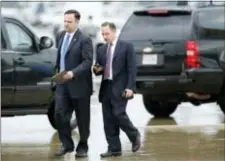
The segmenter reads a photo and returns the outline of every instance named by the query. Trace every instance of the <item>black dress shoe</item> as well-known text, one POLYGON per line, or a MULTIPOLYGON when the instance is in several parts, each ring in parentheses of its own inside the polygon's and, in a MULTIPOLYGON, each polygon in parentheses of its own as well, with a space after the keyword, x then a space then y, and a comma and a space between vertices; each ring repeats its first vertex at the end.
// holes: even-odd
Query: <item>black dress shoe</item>
POLYGON ((87 155, 87 151, 85 150, 77 150, 77 153, 75 155, 76 158, 85 158, 89 155, 87 155))
POLYGON ((141 136, 139 131, 136 138, 136 141, 132 143, 132 151, 134 152, 138 151, 141 145, 141 136))
POLYGON ((107 153, 103 153, 99 155, 103 158, 110 157, 117 157, 122 155, 122 152, 120 151, 115 152, 109 151, 105 152, 107 153))
POLYGON ((73 148, 69 149, 67 149, 63 147, 62 148, 58 150, 55 154, 55 156, 62 156, 69 152, 73 152, 75 150, 73 148))
POLYGON ((84 158, 88 156, 87 151, 88 153, 88 145, 86 141, 79 141, 79 142, 76 149, 76 153, 75 157, 78 158, 84 158))
POLYGON ((87 152, 88 150, 88 146, 87 142, 83 142, 79 141, 78 146, 77 144, 76 152, 80 151, 84 151, 87 152))

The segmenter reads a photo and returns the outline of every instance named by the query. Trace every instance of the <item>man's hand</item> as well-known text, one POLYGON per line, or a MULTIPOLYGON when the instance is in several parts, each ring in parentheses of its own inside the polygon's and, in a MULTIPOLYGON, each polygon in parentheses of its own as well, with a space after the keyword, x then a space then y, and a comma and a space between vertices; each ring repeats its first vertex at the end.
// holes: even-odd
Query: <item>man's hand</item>
POLYGON ((66 81, 71 80, 74 76, 73 72, 71 71, 67 71, 69 72, 65 72, 67 73, 63 75, 63 79, 66 81))
POLYGON ((133 92, 131 89, 127 89, 125 90, 126 92, 126 98, 128 98, 132 97, 134 93, 133 92))
POLYGON ((93 72, 94 70, 95 75, 99 75, 102 74, 103 70, 103 69, 99 64, 95 64, 93 67, 93 72))
POLYGON ((101 67, 95 66, 93 67, 95 68, 93 68, 96 73, 100 73, 103 69, 101 67))

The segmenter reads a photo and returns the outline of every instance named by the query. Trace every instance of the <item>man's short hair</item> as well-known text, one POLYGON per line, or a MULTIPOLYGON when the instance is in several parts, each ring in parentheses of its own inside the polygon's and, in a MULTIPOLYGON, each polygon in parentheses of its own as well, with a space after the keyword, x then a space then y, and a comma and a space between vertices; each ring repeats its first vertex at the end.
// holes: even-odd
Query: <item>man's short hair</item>
POLYGON ((67 10, 64 14, 64 15, 67 14, 74 14, 75 19, 80 20, 81 16, 79 12, 76 10, 74 10, 70 9, 72 10, 67 10))
POLYGON ((116 30, 116 25, 112 22, 104 22, 104 24, 103 22, 101 26, 103 27, 108 26, 109 26, 110 29, 115 30, 116 30))

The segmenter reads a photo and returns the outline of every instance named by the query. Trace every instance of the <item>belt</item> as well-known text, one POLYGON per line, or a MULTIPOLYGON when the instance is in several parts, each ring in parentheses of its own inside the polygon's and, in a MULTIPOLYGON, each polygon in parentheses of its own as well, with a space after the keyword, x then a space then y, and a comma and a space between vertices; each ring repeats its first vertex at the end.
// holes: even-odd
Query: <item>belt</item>
POLYGON ((104 82, 104 83, 108 84, 112 84, 112 80, 105 79, 104 82))

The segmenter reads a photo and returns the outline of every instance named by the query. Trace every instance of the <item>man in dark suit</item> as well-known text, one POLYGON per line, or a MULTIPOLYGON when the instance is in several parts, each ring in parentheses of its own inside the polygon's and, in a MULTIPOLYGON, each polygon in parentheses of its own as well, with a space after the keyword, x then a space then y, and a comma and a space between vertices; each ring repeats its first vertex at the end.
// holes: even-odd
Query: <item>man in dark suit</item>
POLYGON ((96 63, 93 70, 96 75, 102 75, 102 80, 99 95, 99 100, 102 104, 104 127, 106 137, 108 144, 108 152, 101 154, 101 157, 119 156, 122 154, 121 149, 121 143, 119 137, 120 128, 125 132, 132 143, 132 151, 135 152, 140 148, 140 134, 138 130, 134 126, 129 119, 128 115, 126 113, 126 107, 128 99, 132 97, 136 86, 136 58, 134 52, 133 45, 124 41, 118 40, 116 37, 116 27, 114 23, 106 22, 102 24, 102 34, 107 44, 103 45, 98 49, 96 63), (126 92, 124 97, 121 96, 124 91, 126 92))
POLYGON ((60 157, 68 152, 74 151, 74 143, 71 136, 70 120, 74 109, 75 111, 80 136, 80 140, 77 146, 76 151, 76 157, 87 157, 88 147, 88 141, 90 126, 90 98, 92 94, 93 90, 92 79, 92 75, 91 68, 93 60, 93 47, 92 42, 90 38, 82 34, 78 28, 78 24, 80 19, 80 13, 75 10, 67 10, 64 15, 64 20, 65 30, 58 35, 56 39, 57 49, 58 47, 57 66, 58 72, 64 72, 63 79, 62 79, 64 83, 58 84, 56 87, 56 96, 55 117, 56 123, 58 130, 60 140, 62 143, 62 148, 57 151, 55 155, 60 157))

